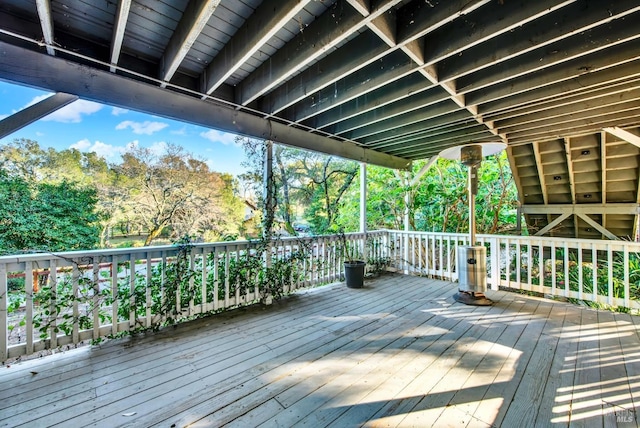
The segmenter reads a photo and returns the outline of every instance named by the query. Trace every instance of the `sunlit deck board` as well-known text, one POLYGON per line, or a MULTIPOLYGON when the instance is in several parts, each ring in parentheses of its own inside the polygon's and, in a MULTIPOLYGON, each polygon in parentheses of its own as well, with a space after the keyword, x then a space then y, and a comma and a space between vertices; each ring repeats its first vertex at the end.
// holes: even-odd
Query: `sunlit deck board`
POLYGON ((246 308, 132 338, 125 338, 12 365, 0 370, 0 426, 206 426, 362 426, 511 426, 512 421, 538 426, 605 426, 615 422, 618 415, 629 417, 640 400, 640 323, 632 317, 503 291, 487 293, 497 302, 491 307, 473 307, 452 303, 456 284, 424 278, 390 275, 367 281, 365 289, 348 289, 341 283, 301 292, 269 307, 258 306, 246 308))

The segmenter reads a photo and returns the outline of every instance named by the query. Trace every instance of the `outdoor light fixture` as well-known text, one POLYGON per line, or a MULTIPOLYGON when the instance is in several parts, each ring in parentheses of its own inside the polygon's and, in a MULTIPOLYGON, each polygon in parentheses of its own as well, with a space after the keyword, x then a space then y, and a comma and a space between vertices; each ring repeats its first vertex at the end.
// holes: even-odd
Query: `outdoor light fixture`
POLYGON ((494 303, 484 295, 486 288, 486 247, 476 245, 475 200, 478 184, 477 175, 478 169, 484 157, 499 153, 507 147, 505 143, 477 143, 453 147, 442 151, 439 156, 446 159, 459 160, 468 167, 469 233, 469 246, 459 246, 457 251, 458 291, 454 296, 455 301, 469 305, 484 306, 494 303))

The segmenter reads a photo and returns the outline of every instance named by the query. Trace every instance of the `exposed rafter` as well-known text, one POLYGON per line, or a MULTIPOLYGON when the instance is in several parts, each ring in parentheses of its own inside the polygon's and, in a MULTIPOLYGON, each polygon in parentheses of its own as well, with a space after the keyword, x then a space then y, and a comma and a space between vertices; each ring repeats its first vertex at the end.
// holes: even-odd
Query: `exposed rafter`
MULTIPOLYGON (((220 3, 221 0, 190 0, 180 21, 169 42, 160 62, 160 67, 159 76, 161 80, 167 82, 170 81, 187 54, 220 3)), ((162 87, 167 85, 163 82, 162 87)))
POLYGON ((246 105, 270 91, 320 58, 348 39, 367 24, 397 4, 401 0, 384 0, 376 10, 364 18, 343 0, 339 0, 332 7, 336 12, 321 16, 310 25, 305 31, 294 38, 281 50, 277 52, 275 60, 266 65, 261 66, 238 87, 236 100, 238 104, 246 105), (307 34, 313 34, 315 37, 308 37, 307 34))
POLYGON ((51 10, 50 0, 36 0, 37 10, 42 31, 43 39, 46 45, 46 50, 49 55, 55 55, 55 49, 53 48, 54 42, 54 28, 51 10))
POLYGON ((115 18, 114 26, 111 43, 110 62, 111 63, 110 70, 111 72, 115 72, 118 64, 124 38, 126 25, 128 21, 131 4, 132 0, 118 0, 118 6, 115 18))
POLYGON ((574 214, 589 214, 593 215, 602 213, 609 214, 617 214, 636 215, 640 213, 640 203, 611 203, 609 204, 562 204, 540 205, 523 205, 521 209, 524 214, 551 214, 558 215, 567 213, 574 214))
MULTIPOLYGON (((625 17, 640 10, 636 0, 610 0, 606 2, 601 2, 601 7, 591 7, 586 0, 573 2, 563 7, 561 21, 554 13, 544 13, 534 22, 528 19, 520 25, 515 26, 504 26, 501 22, 502 16, 487 17, 485 23, 479 21, 478 25, 487 25, 488 21, 492 21, 493 31, 490 35, 494 38, 494 43, 483 48, 469 51, 461 56, 456 55, 450 56, 439 62, 440 78, 444 81, 450 81, 515 58, 520 55, 536 50, 597 27, 625 17), (501 32, 501 27, 509 30, 501 32)), ((511 1, 511 5, 520 8, 520 12, 524 11, 523 5, 511 1)), ((476 24, 472 30, 479 32, 476 24)), ((509 17, 514 22, 519 22, 509 17)))
POLYGON ((203 92, 210 95, 225 82, 236 70, 252 56, 288 22, 298 14, 310 0, 266 0, 260 7, 245 23, 244 25, 207 67, 203 77, 204 85, 203 92))

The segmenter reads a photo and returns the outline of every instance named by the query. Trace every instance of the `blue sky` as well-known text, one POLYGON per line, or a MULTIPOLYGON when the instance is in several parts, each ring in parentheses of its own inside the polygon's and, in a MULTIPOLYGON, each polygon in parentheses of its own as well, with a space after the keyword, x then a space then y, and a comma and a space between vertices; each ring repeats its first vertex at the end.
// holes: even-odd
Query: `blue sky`
MULTIPOLYGON (((102 156, 110 163, 118 163, 121 159, 120 155, 132 144, 148 148, 161 148, 168 143, 177 144, 193 155, 206 161, 212 170, 237 175, 245 170, 239 165, 245 157, 242 148, 234 143, 235 135, 130 110, 126 110, 83 100, 78 100, 44 118, 31 124, 0 140, 0 144, 7 144, 15 139, 24 138, 36 141, 44 148, 52 147, 58 150, 75 148, 83 152, 93 151, 102 156)), ((0 81, 0 119, 39 101, 52 93, 0 81)))

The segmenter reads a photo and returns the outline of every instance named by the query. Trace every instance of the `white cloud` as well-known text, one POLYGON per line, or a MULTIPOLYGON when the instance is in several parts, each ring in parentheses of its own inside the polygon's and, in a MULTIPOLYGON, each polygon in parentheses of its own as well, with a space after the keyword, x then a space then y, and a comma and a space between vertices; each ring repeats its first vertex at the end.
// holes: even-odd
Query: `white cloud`
POLYGON ((220 131, 214 130, 208 130, 208 131, 200 133, 200 136, 211 141, 215 143, 220 143, 224 145, 229 145, 236 144, 235 140, 236 136, 233 134, 225 133, 220 131))
POLYGON ((45 135, 45 133, 38 131, 36 132, 36 136, 41 137, 45 135))
POLYGON ((123 121, 116 126, 115 130, 124 130, 130 127, 135 134, 144 135, 150 135, 163 129, 170 125, 166 123, 147 121, 141 122, 127 121, 123 121))
MULTIPOLYGON (((81 100, 77 100, 46 116, 41 120, 48 121, 52 121, 66 123, 78 123, 82 121, 82 115, 89 115, 97 112, 102 109, 102 105, 91 101, 81 100)), ((51 96, 50 94, 44 94, 34 98, 26 105, 22 108, 25 108, 35 104, 51 96)))
POLYGON ((70 148, 79 150, 80 151, 87 151, 87 149, 91 146, 91 142, 87 139, 83 139, 70 146, 70 148))
POLYGON ((167 143, 163 141, 159 141, 161 142, 155 142, 149 147, 148 148, 150 151, 156 155, 161 155, 166 153, 167 145, 167 143))
POLYGON ((94 152, 98 155, 106 159, 113 159, 127 151, 127 147, 117 146, 110 145, 97 140, 93 143, 87 139, 83 139, 70 146, 70 148, 74 148, 82 152, 94 152))
MULTIPOLYGON (((167 147, 167 143, 163 141, 155 142, 150 146, 146 147, 150 152, 156 155, 161 155, 165 153, 167 147)), ((141 147, 139 140, 133 140, 126 144, 123 152, 133 151, 141 147)))
POLYGON ((115 116, 119 116, 125 114, 126 114, 130 111, 127 109, 126 109, 118 107, 113 107, 111 113, 111 114, 115 116))
POLYGON ((180 129, 171 131, 171 134, 174 135, 182 136, 186 136, 187 134, 186 126, 184 126, 180 129))

